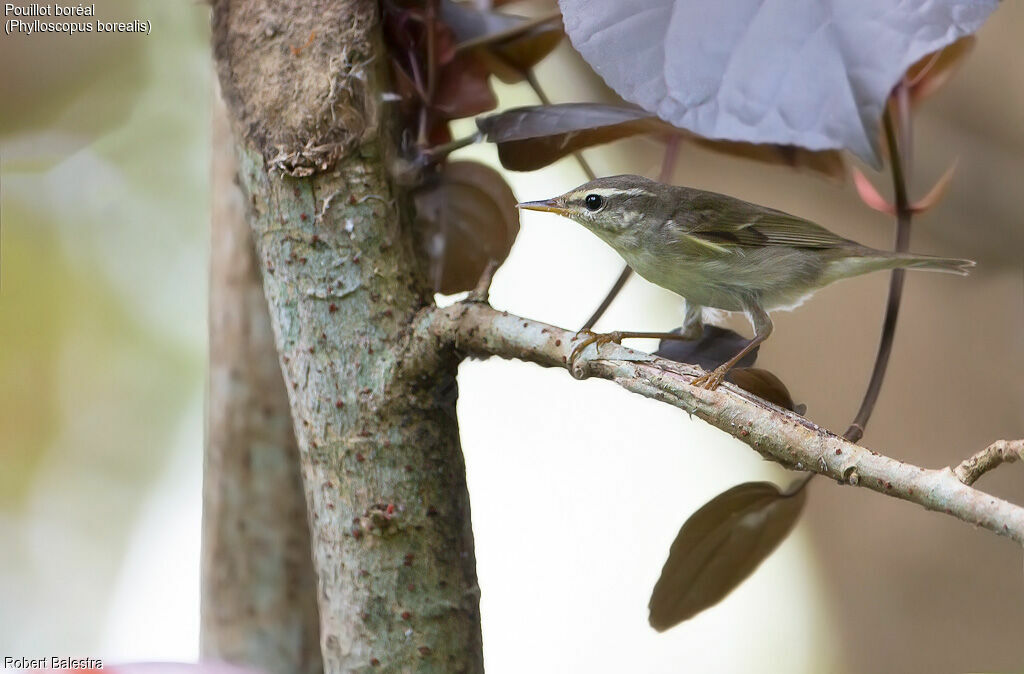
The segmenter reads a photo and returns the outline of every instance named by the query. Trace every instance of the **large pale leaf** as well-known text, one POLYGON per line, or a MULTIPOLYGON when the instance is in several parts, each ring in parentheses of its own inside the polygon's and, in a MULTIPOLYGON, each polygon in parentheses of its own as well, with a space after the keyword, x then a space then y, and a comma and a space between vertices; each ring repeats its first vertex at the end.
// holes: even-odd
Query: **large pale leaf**
POLYGON ((566 31, 576 49, 619 95, 675 125, 709 138, 794 145, 816 150, 845 147, 876 166, 880 165, 877 124, 891 89, 915 61, 977 30, 998 4, 997 0, 738 0, 559 0, 566 31))
POLYGON ((797 520, 806 499, 806 489, 800 489, 792 496, 782 493, 773 483, 753 482, 736 486, 719 495, 703 506, 686 521, 672 544, 668 559, 656 584, 649 605, 649 622, 657 631, 664 631, 719 602, 752 573, 786 536, 797 520))

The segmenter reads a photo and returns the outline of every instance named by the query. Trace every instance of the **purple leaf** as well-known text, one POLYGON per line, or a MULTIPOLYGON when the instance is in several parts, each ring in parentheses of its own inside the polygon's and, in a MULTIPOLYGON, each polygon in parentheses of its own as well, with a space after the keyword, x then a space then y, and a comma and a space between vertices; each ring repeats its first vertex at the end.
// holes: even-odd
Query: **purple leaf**
MULTIPOLYGON (((722 364, 745 347, 749 340, 733 330, 714 325, 704 324, 702 334, 698 339, 690 341, 662 340, 655 355, 674 361, 698 365, 706 370, 710 370, 722 364)), ((754 365, 759 347, 756 347, 750 352, 737 364, 744 367, 754 365)), ((678 333, 678 329, 671 331, 678 333)))
POLYGON ((574 47, 619 95, 671 123, 708 138, 800 146, 814 150, 847 148, 876 167, 881 165, 877 129, 883 107, 893 87, 915 61, 977 30, 999 3, 995 0, 736 0, 727 3, 703 0, 559 0, 567 33, 574 47))
POLYGON ((747 578, 787 535, 799 517, 806 499, 807 489, 800 489, 792 496, 782 493, 775 485, 765 482, 743 483, 717 496, 694 513, 683 525, 671 547, 669 555, 649 602, 649 622, 657 631, 664 631, 716 604, 747 578))

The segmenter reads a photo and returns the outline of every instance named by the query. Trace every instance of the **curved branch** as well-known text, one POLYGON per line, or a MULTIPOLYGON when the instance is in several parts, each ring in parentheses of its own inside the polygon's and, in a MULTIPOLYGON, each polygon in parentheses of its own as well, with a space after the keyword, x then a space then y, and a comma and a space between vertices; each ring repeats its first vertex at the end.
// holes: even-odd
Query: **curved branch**
MULTIPOLYGON (((713 392, 689 384, 703 370, 613 344, 602 347, 599 356, 590 345, 576 364, 574 377, 593 376, 611 380, 628 390, 673 405, 738 438, 766 458, 792 469, 811 471, 845 484, 860 486, 944 513, 1024 544, 1024 508, 972 488, 962 478, 964 464, 956 468, 928 469, 889 458, 846 440, 800 416, 777 407, 726 382, 713 392)), ((467 355, 495 356, 568 369, 567 359, 577 340, 576 333, 497 310, 482 302, 463 302, 444 308, 428 307, 418 315, 403 363, 414 370, 418 362, 429 362, 440 341, 467 355)), ((974 470, 978 475, 996 464, 984 458, 974 470)), ((1004 452, 1000 460, 1009 460, 1004 452)))
POLYGON ((954 469, 957 478, 966 485, 971 485, 985 473, 997 467, 1003 463, 1010 463, 1020 460, 1024 460, 1024 439, 1014 440, 1015 441, 1000 440, 993 443, 983 450, 965 460, 954 469))

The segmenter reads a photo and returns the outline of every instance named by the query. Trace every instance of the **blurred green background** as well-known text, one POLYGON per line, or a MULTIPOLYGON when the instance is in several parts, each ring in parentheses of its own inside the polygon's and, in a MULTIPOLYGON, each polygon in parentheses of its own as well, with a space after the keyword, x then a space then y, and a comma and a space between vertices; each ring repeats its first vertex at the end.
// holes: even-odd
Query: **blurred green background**
MULTIPOLYGON (((150 19, 153 34, 0 36, 0 167, 3 187, 0 247, 0 648, 7 655, 40 652, 95 653, 101 645, 132 541, 176 457, 185 451, 193 462, 201 459, 209 202, 210 104, 213 88, 208 43, 208 9, 199 4, 156 0, 107 0, 96 4, 100 20, 150 19)), ((199 484, 171 485, 184 500, 180 507, 198 517, 199 484)), ((167 580, 178 587, 178 573, 167 580)))

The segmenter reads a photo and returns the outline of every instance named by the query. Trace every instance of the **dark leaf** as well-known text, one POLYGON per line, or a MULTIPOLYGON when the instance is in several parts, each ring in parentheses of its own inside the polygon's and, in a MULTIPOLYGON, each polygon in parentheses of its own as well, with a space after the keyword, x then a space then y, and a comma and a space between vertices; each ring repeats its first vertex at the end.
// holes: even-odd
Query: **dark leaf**
POLYGON ((383 16, 382 27, 385 40, 393 52, 405 53, 418 51, 422 30, 422 11, 417 9, 393 7, 388 3, 383 3, 383 16))
POLYGON ((564 35, 560 23, 552 22, 537 26, 530 26, 531 21, 525 17, 479 8, 468 3, 443 0, 441 4, 441 17, 453 31, 461 49, 470 44, 473 50, 487 65, 492 72, 506 83, 515 83, 524 79, 526 71, 538 63, 556 47, 564 35))
POLYGON ((512 170, 528 171, 543 167, 580 149, 609 142, 641 133, 664 132, 670 128, 640 108, 584 103, 569 103, 553 105, 527 106, 508 110, 477 120, 478 127, 488 141, 498 144, 499 157, 503 166, 512 170))
POLYGON ((736 367, 729 371, 726 379, 743 389, 781 408, 790 410, 802 415, 806 410, 806 406, 795 404, 787 387, 776 375, 769 371, 761 368, 743 367, 736 367))
POLYGON ((478 126, 490 142, 498 143, 499 157, 506 169, 527 171, 540 168, 578 150, 639 134, 676 135, 713 151, 763 162, 811 170, 839 180, 846 175, 840 153, 835 151, 812 152, 798 147, 709 140, 662 122, 653 115, 633 106, 586 103, 567 103, 550 105, 527 106, 508 110, 478 120, 478 126))
MULTIPOLYGON (((451 28, 444 23, 436 20, 433 24, 434 28, 434 34, 433 41, 435 63, 439 66, 443 66, 453 61, 457 55, 457 47, 458 37, 451 28)), ((424 45, 424 53, 426 53, 426 45, 424 45)))
POLYGON ((685 522, 671 547, 668 559, 656 584, 649 605, 649 622, 657 631, 664 631, 716 604, 750 575, 787 535, 799 517, 806 499, 807 490, 801 489, 793 496, 784 495, 775 485, 763 481, 738 485, 719 495, 703 506, 685 522))
POLYGON ((401 99, 403 111, 412 125, 423 106, 429 106, 426 135, 432 140, 448 134, 436 128, 448 120, 474 116, 492 109, 498 104, 489 82, 490 70, 477 53, 457 53, 453 29, 440 20, 435 20, 430 13, 420 8, 386 9, 384 19, 384 32, 389 45, 396 92, 401 99))
MULTIPOLYGON (((706 370, 711 370, 725 362, 743 348, 749 341, 734 330, 704 323, 701 337, 693 341, 662 340, 655 355, 678 362, 696 364, 706 370)), ((755 347, 726 376, 727 380, 749 392, 782 408, 803 414, 806 409, 804 405, 795 404, 786 386, 776 375, 765 369, 751 367, 756 360, 759 347, 755 347)), ((678 329, 671 332, 679 333, 678 329)))
MULTIPOLYGON (((655 355, 674 361, 698 365, 706 370, 711 370, 722 364, 741 350, 750 341, 733 330, 714 325, 704 324, 702 336, 694 341, 662 340, 655 355)), ((748 367, 754 364, 759 348, 756 347, 739 362, 739 367, 748 367)), ((671 331, 678 333, 678 329, 671 331)))
POLYGON ((816 0, 784 2, 708 2, 704 0, 559 0, 566 32, 576 49, 619 95, 670 122, 707 138, 798 146, 814 150, 846 148, 879 167, 878 122, 892 88, 915 61, 977 30, 998 4, 997 0, 816 0))
POLYGON ((494 143, 535 139, 586 131, 629 123, 653 120, 655 116, 635 106, 620 106, 590 103, 565 103, 548 105, 525 106, 511 109, 477 120, 477 126, 487 136, 487 140, 494 143))
POLYGON ((486 44, 485 40, 490 36, 496 36, 500 39, 507 39, 507 32, 524 24, 527 20, 523 17, 479 8, 467 2, 456 2, 452 0, 441 0, 441 18, 452 30, 458 43, 463 44, 467 43, 486 44))
MULTIPOLYGON (((431 18, 432 13, 422 7, 410 7, 402 8, 393 6, 389 3, 384 3, 383 28, 385 38, 393 54, 415 55, 422 73, 427 60, 428 44, 433 46, 433 57, 436 64, 443 65, 454 59, 456 38, 451 28, 444 22, 431 18), (428 32, 432 26, 433 33, 428 32)), ((403 56, 402 67, 411 67, 403 56)))
POLYGON ((505 83, 515 83, 523 80, 527 72, 541 61, 556 48, 564 36, 560 25, 547 25, 532 29, 521 37, 496 44, 489 48, 479 50, 492 72, 505 83))
POLYGON ((448 120, 474 116, 492 109, 498 104, 489 82, 489 72, 483 61, 474 53, 460 53, 449 63, 440 69, 433 108, 441 118, 448 120))
POLYGON ((520 228, 515 196, 498 172, 482 164, 474 162, 449 162, 429 185, 415 194, 416 218, 431 263, 430 276, 436 292, 450 294, 473 289, 490 260, 501 262, 506 258, 520 228))
POLYGON ((427 137, 427 146, 439 146, 451 141, 452 137, 450 127, 446 121, 440 120, 435 120, 432 124, 428 126, 427 137))

